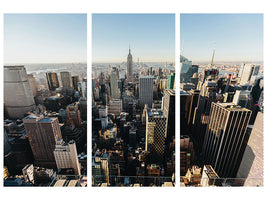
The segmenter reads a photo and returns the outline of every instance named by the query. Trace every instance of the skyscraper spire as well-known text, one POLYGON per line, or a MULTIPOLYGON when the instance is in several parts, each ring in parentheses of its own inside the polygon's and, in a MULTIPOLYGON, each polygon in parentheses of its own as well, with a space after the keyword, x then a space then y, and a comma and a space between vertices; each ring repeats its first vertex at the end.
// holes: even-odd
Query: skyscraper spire
POLYGON ((130 44, 129 47, 129 54, 131 54, 130 44))

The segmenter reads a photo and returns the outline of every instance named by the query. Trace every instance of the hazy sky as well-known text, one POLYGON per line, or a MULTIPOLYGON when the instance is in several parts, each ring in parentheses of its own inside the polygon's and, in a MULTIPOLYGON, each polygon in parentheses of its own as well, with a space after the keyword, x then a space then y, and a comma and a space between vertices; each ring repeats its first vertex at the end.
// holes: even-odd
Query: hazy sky
POLYGON ((215 53, 214 62, 229 61, 250 61, 255 62, 263 60, 263 14, 181 14, 180 19, 180 36, 181 52, 183 48, 183 55, 191 60, 195 63, 199 61, 201 62, 206 61, 211 62, 212 54, 215 46, 215 53))
POLYGON ((86 62, 87 58, 86 54, 87 48, 87 18, 86 14, 4 14, 4 59, 5 63, 55 63, 78 62, 86 62))
POLYGON ((140 62, 173 62, 175 54, 175 14, 93 14, 92 19, 92 55, 93 62, 121 62, 126 61, 128 53, 129 45, 130 45, 134 63, 139 58, 140 62))

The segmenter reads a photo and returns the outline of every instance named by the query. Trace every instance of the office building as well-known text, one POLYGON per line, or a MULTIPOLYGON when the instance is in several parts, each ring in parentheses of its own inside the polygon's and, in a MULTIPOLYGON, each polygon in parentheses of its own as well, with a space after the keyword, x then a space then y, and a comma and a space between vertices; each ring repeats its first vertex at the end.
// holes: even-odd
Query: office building
POLYGON ((37 93, 37 84, 34 76, 32 75, 34 74, 28 74, 28 79, 30 86, 31 89, 34 97, 36 97, 37 93))
POLYGON ((79 77, 80 76, 72 76, 72 81, 73 87, 75 91, 78 91, 78 82, 80 82, 79 77))
POLYGON ((63 89, 62 89, 64 94, 68 96, 71 96, 72 95, 74 91, 72 77, 70 72, 60 72, 61 80, 63 89))
POLYGON ((59 88, 59 83, 57 73, 48 72, 47 74, 46 72, 46 76, 49 89, 50 90, 54 91, 56 88, 59 88))
POLYGON ((7 116, 11 119, 22 119, 25 115, 28 112, 32 110, 35 106, 35 104, 32 91, 29 82, 27 74, 25 69, 24 66, 4 66, 4 103, 5 109, 7 116))
POLYGON ((184 176, 189 168, 191 168, 194 157, 194 152, 193 143, 190 139, 189 136, 183 135, 181 135, 180 138, 180 172, 181 176, 184 176))
POLYGON ((168 89, 174 89, 175 83, 174 85, 175 81, 175 73, 170 73, 172 74, 168 75, 167 88, 168 89))
POLYGON ((247 109, 240 107, 233 103, 214 103, 213 101, 211 108, 209 120, 207 128, 202 152, 205 164, 212 165, 214 169, 220 177, 226 178, 227 177, 235 178, 242 159, 247 142, 247 126, 251 115, 251 111, 247 109))
POLYGON ((132 82, 133 80, 133 63, 132 58, 131 51, 129 48, 129 53, 127 57, 127 82, 132 82))
POLYGON ((192 135, 192 139, 193 139, 197 149, 201 152, 202 148, 206 131, 209 118, 210 111, 212 102, 216 102, 216 90, 217 90, 215 81, 205 81, 201 88, 199 95, 197 106, 198 107, 195 107, 194 115, 192 123, 192 131, 193 129, 192 135))
POLYGON ((221 186, 221 182, 220 178, 211 165, 204 165, 202 174, 201 181, 200 183, 202 187, 219 186, 221 186))
POLYGON ((72 140, 68 142, 69 143, 63 141, 63 139, 58 139, 55 146, 54 154, 56 162, 57 168, 58 169, 66 169, 70 168, 74 169, 75 176, 76 175, 81 175, 80 164, 78 158, 75 142, 72 140))
POLYGON ((146 133, 145 146, 145 150, 150 152, 151 158, 151 162, 158 164, 162 164, 165 147, 165 142, 167 135, 167 119, 164 115, 162 111, 153 109, 147 109, 146 116, 146 133))
POLYGON ((108 111, 107 107, 101 107, 97 110, 99 110, 99 116, 100 120, 102 117, 106 117, 108 115, 108 111))
POLYGON ((71 104, 66 107, 66 114, 67 120, 69 120, 73 121, 74 125, 77 127, 79 127, 81 124, 81 116, 78 106, 79 105, 76 101, 75 103, 71 104))
POLYGON ((172 141, 172 140, 175 136, 175 91, 173 90, 165 90, 163 98, 163 112, 164 114, 167 118, 167 141, 168 143, 172 141))
POLYGON ((26 131, 34 157, 36 166, 47 167, 55 168, 55 160, 53 152, 54 150, 57 139, 61 139, 62 137, 58 120, 57 118, 46 118, 45 119, 43 115, 29 115, 23 119, 24 124, 26 131))
POLYGON ((121 93, 119 88, 118 87, 118 83, 119 73, 117 68, 113 67, 111 70, 110 80, 111 94, 111 98, 114 99, 120 99, 121 97, 121 93))
POLYGON ((241 85, 245 84, 250 83, 252 77, 256 76, 257 75, 258 75, 259 70, 260 66, 259 65, 247 64, 242 64, 240 68, 239 75, 240 79, 240 83, 241 85))
POLYGON ((244 186, 257 186, 255 185, 261 186, 263 185, 264 165, 264 157, 263 150, 264 152, 263 143, 263 136, 264 138, 263 125, 264 121, 263 120, 264 116, 264 112, 258 112, 255 122, 252 129, 243 157, 237 174, 237 178, 245 178, 246 180, 244 186))
POLYGON ((120 115, 120 114, 122 111, 123 106, 122 101, 123 100, 110 100, 109 103, 108 109, 108 113, 111 114, 120 115))
POLYGON ((139 97, 141 106, 144 107, 146 103, 150 109, 151 107, 152 109, 153 99, 153 76, 140 76, 139 79, 139 97))

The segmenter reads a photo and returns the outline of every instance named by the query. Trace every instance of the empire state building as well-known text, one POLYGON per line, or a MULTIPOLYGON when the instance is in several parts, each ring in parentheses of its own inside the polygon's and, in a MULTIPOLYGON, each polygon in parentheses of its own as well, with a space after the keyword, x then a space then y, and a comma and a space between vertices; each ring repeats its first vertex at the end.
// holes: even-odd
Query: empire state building
POLYGON ((133 66, 132 59, 131 51, 129 48, 129 53, 127 57, 127 78, 128 82, 132 82, 133 80, 133 70, 132 72, 133 68, 132 70, 133 66))

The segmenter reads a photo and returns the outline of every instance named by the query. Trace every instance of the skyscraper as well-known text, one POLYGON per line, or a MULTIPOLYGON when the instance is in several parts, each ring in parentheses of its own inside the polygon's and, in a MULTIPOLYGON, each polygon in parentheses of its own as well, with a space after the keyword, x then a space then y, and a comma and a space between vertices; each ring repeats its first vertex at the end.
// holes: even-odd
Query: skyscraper
POLYGON ((80 112, 78 108, 78 103, 74 103, 69 105, 66 107, 66 115, 68 120, 72 120, 75 126, 78 127, 81 125, 81 116, 80 112))
POLYGON ((170 73, 172 74, 168 75, 167 88, 168 89, 174 89, 175 77, 175 73, 170 73))
POLYGON ((165 142, 167 135, 167 119, 164 115, 163 112, 155 109, 147 109, 146 116, 146 137, 145 150, 150 152, 151 158, 151 162, 157 164, 162 164, 165 147, 165 142))
POLYGON ((72 76, 72 80, 73 86, 76 91, 78 91, 78 82, 81 82, 79 80, 79 76, 72 76))
POLYGON ((29 115, 23 119, 24 124, 26 131, 34 157, 35 161, 35 165, 42 167, 53 168, 55 168, 55 158, 53 152, 55 148, 55 145, 57 140, 62 138, 61 132, 58 120, 57 118, 46 118, 45 119, 43 115, 29 115))
POLYGON ((201 151, 204 140, 205 135, 209 118, 210 111, 212 102, 216 102, 216 82, 214 81, 205 81, 201 88, 198 100, 197 107, 195 107, 195 109, 192 124, 192 130, 193 130, 192 134, 194 142, 195 145, 197 149, 201 151))
POLYGON ((72 140, 68 142, 69 143, 63 141, 63 139, 58 139, 55 146, 54 154, 56 162, 57 168, 58 169, 62 169, 73 168, 74 170, 75 175, 81 175, 80 164, 78 160, 77 150, 76 149, 76 145, 74 141, 72 140))
POLYGON ((48 72, 47 74, 46 72, 46 76, 49 89, 50 90, 54 91, 55 89, 59 87, 59 83, 57 73, 48 72))
POLYGON ((64 91, 65 95, 67 95, 71 96, 72 95, 74 90, 73 86, 72 77, 70 72, 60 72, 61 80, 63 88, 63 93, 64 91))
POLYGON ((28 79, 30 86, 31 89, 34 97, 37 95, 37 84, 34 76, 32 75, 34 74, 28 74, 28 79))
POLYGON ((132 82, 133 80, 133 65, 131 51, 129 47, 129 53, 127 57, 127 80, 128 82, 132 82))
POLYGON ((263 174, 264 176, 263 170, 264 172, 263 166, 264 154, 263 137, 263 123, 264 113, 262 112, 258 112, 255 122, 252 129, 243 157, 237 175, 238 178, 246 178, 248 179, 245 184, 245 186, 248 186, 263 185, 263 174))
POLYGON ((118 83, 119 73, 117 68, 116 67, 112 67, 111 72, 110 78, 111 92, 111 98, 114 99, 119 99, 121 98, 120 89, 118 87, 118 83))
POLYGON ((248 64, 245 64, 241 65, 239 73, 240 81, 240 83, 241 85, 249 83, 252 77, 252 76, 256 76, 258 74, 260 66, 258 65, 248 64))
POLYGON ((175 91, 173 90, 165 90, 163 99, 163 112, 164 114, 167 118, 167 138, 168 142, 171 142, 173 136, 174 138, 175 134, 175 91))
POLYGON ((22 119, 27 112, 31 111, 34 107, 35 105, 33 95, 24 66, 4 66, 4 102, 8 117, 11 119, 22 119))
POLYGON ((140 77, 139 78, 139 95, 140 103, 142 107, 146 104, 147 104, 149 108, 152 108, 153 100, 153 76, 142 76, 140 77))
POLYGON ((251 111, 236 105, 233 103, 214 103, 213 101, 211 108, 209 120, 207 128, 202 152, 205 164, 211 165, 220 177, 224 178, 228 177, 235 178, 247 143, 247 126, 251 115, 251 111))

